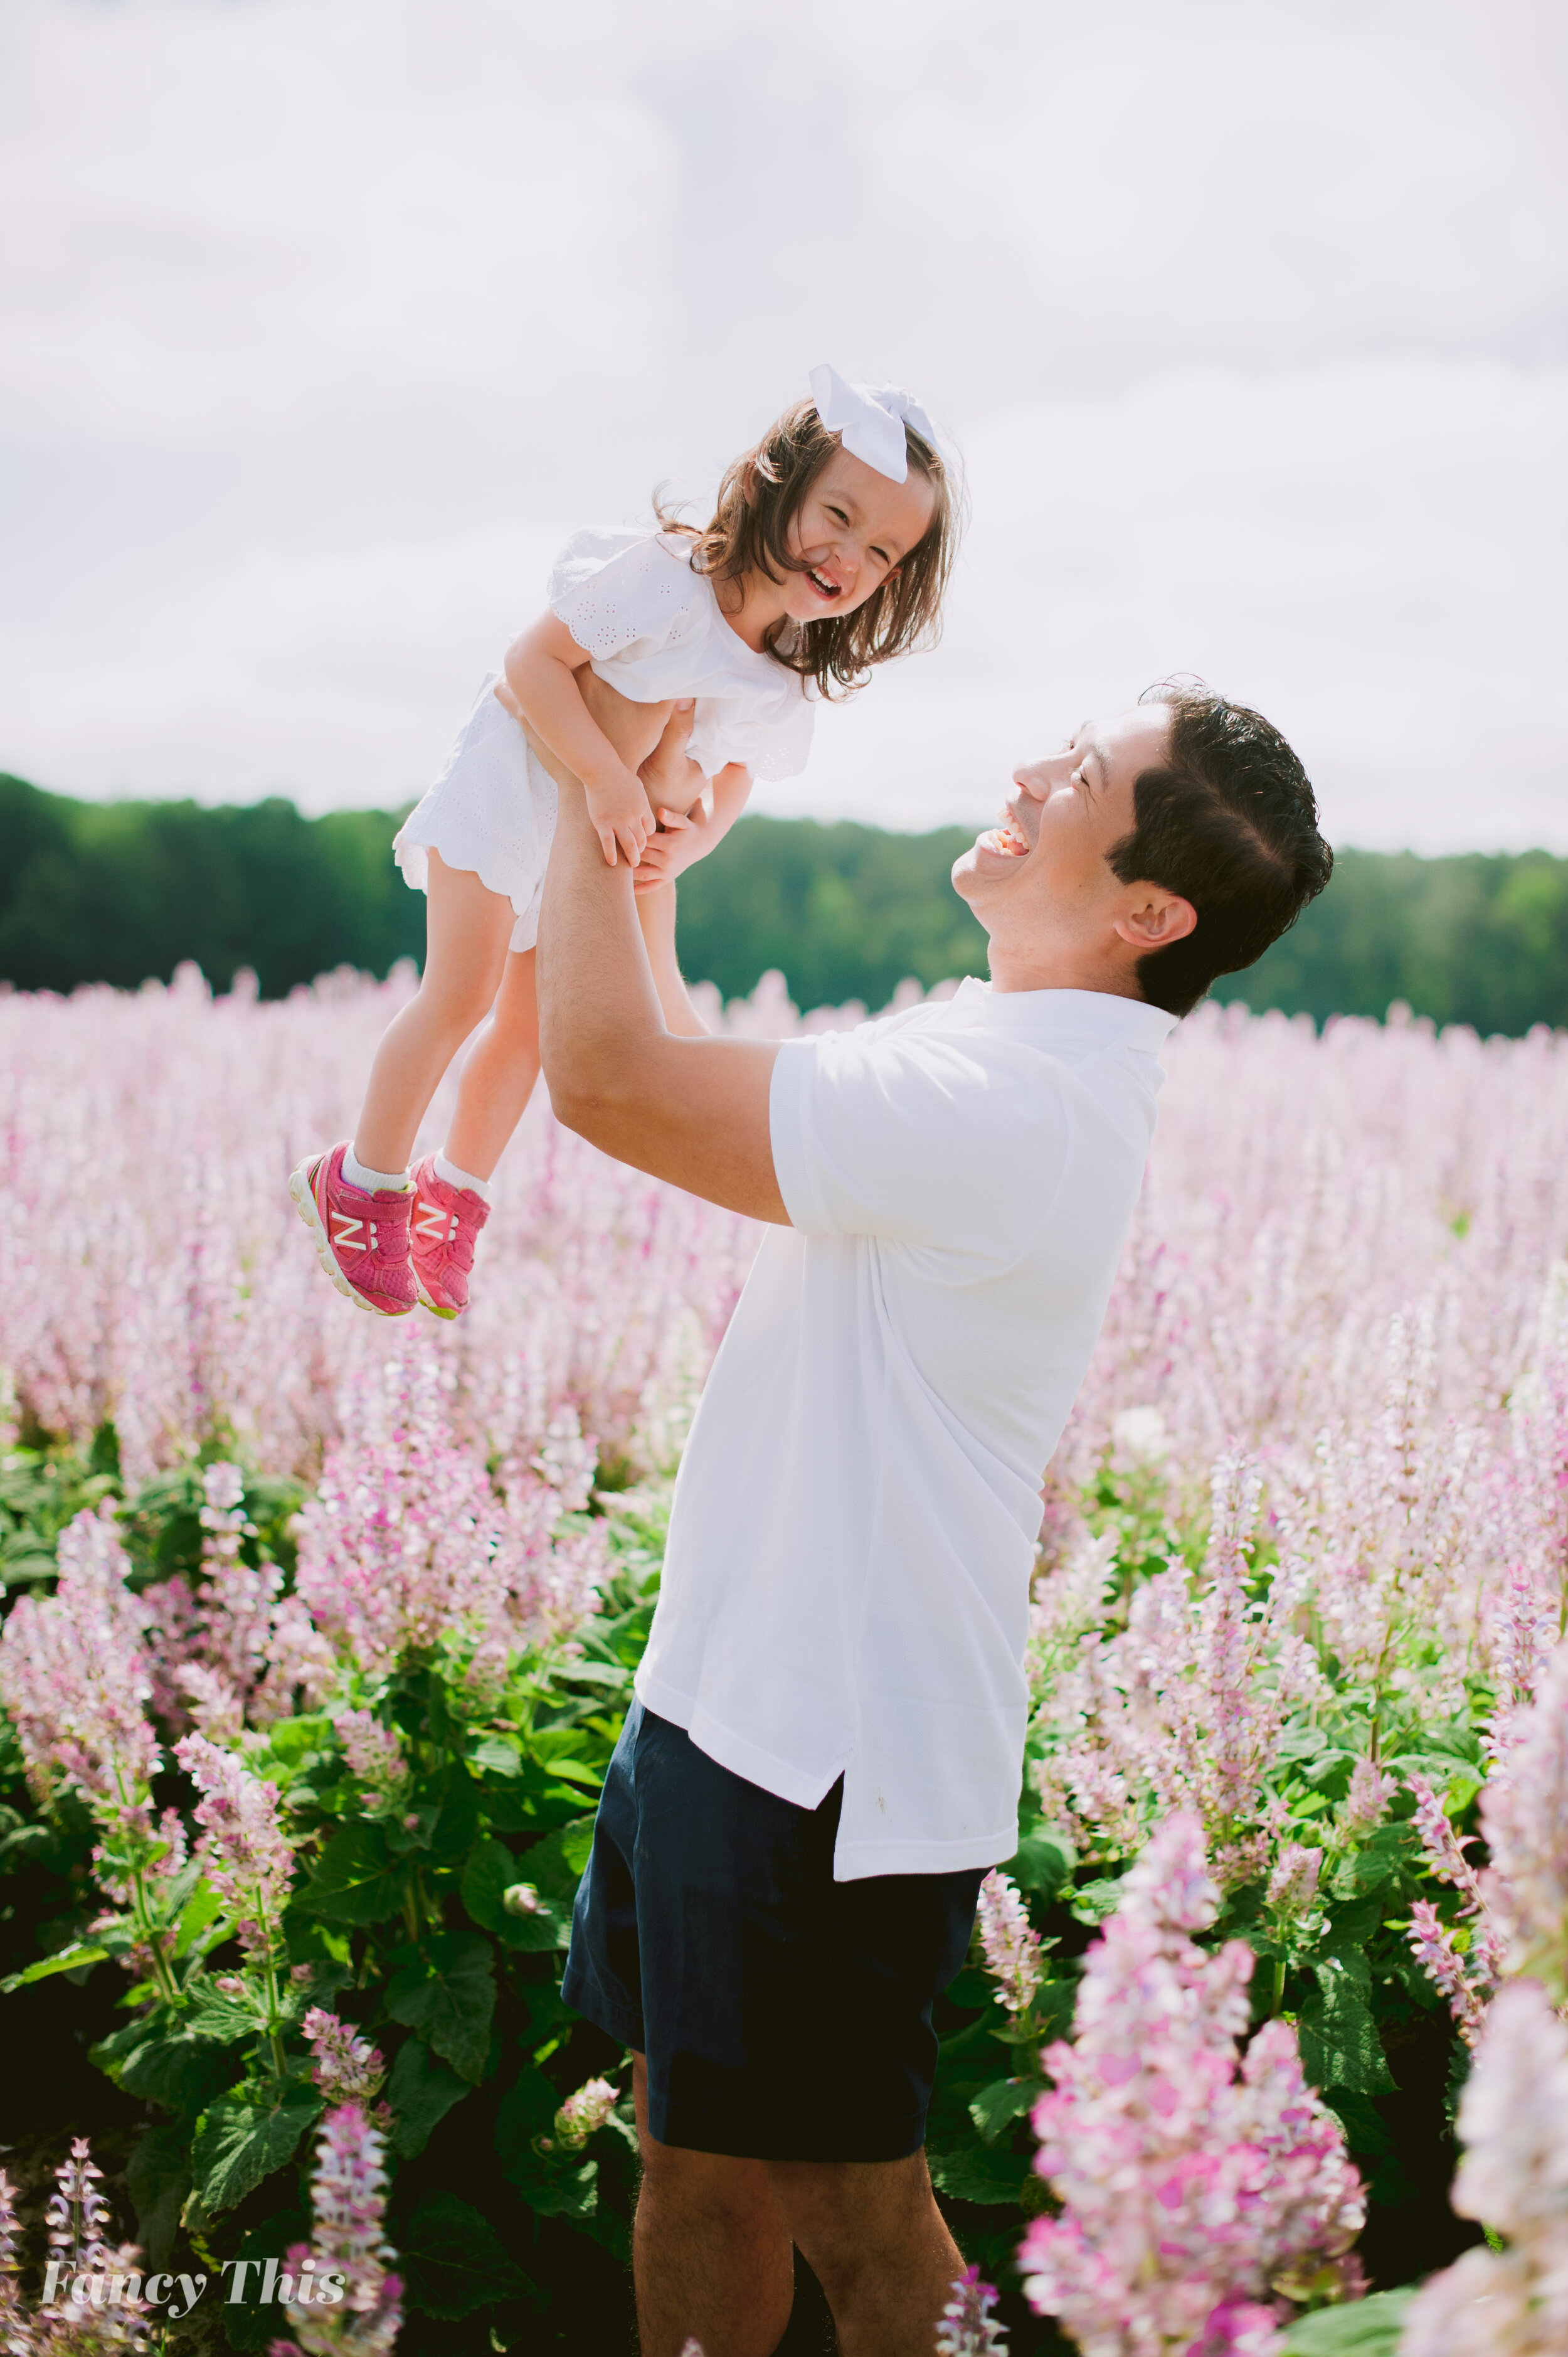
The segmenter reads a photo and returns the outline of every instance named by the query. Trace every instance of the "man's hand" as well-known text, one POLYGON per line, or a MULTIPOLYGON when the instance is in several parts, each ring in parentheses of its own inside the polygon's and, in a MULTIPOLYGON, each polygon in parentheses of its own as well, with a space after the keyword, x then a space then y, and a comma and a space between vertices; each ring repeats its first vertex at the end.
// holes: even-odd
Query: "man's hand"
POLYGON ((618 771, 607 769, 585 791, 589 817, 598 837, 607 866, 616 866, 618 850, 634 871, 638 868, 655 822, 649 797, 638 776, 621 764, 618 771))
POLYGON ((713 848, 715 841, 708 811, 700 801, 686 814, 660 807, 657 813, 661 831, 649 839, 634 877, 634 889, 641 895, 671 883, 713 848))
POLYGON ((607 872, 585 807, 572 790, 572 777, 552 755, 540 755, 563 791, 542 908, 537 968, 542 1060, 556 1117, 608 1154, 720 1205, 767 1222, 789 1224, 772 1159, 768 1096, 777 1042, 673 1035, 665 1019, 634 908, 631 878, 607 872))

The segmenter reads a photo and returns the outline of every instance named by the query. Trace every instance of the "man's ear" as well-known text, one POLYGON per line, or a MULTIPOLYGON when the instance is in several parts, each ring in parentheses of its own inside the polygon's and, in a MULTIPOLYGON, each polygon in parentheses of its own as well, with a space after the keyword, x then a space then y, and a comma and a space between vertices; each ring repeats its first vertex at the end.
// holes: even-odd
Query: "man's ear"
POLYGON ((1197 923, 1197 912, 1187 899, 1153 886, 1137 888, 1139 895, 1133 908, 1115 920, 1114 930, 1121 938, 1142 953, 1168 947, 1194 932, 1197 923))

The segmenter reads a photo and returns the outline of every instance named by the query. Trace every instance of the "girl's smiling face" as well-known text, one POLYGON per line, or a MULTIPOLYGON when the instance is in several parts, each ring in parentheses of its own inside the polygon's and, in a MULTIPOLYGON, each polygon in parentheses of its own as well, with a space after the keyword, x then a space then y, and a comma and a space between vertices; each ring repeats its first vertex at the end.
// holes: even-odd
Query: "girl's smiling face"
POLYGON ((787 573, 778 584, 760 579, 747 586, 747 620, 751 616, 753 593, 777 600, 775 610, 802 623, 852 612, 880 588, 927 533, 935 511, 935 493, 928 478, 912 463, 904 484, 894 483, 841 447, 833 453, 807 491, 800 510, 789 526, 786 542, 789 554, 804 562, 807 571, 787 573))

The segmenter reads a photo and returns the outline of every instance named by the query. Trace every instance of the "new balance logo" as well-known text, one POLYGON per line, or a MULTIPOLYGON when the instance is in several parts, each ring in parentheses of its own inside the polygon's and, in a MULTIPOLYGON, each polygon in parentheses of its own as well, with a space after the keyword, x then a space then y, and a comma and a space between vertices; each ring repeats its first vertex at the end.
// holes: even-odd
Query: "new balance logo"
POLYGON ((446 1241, 447 1231, 447 1215, 439 1204, 421 1199, 417 1202, 413 1224, 414 1232, 424 1243, 434 1244, 446 1241))
POLYGON ((333 1245, 335 1250, 362 1251, 373 1247, 373 1222, 371 1228, 371 1241, 368 1248, 363 1232, 366 1223, 360 1217, 347 1214, 333 1208, 330 1213, 334 1225, 333 1245))

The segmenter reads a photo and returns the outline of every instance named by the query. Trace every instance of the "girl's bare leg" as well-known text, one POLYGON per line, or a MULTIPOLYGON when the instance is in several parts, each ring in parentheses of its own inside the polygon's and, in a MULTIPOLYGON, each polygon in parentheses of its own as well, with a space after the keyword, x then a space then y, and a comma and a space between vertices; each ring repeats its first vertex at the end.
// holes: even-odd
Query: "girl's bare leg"
POLYGON ((509 899, 489 891, 471 871, 448 867, 433 848, 428 858, 427 948, 424 973, 417 996, 392 1020, 378 1047, 352 1146, 356 1160, 371 1170, 391 1173, 406 1169, 420 1123, 446 1071, 465 1039, 486 1017, 501 985, 515 913, 509 899))
POLYGON ((489 1181, 525 1109, 540 1071, 534 951, 510 952, 491 1013, 464 1062, 456 1111, 444 1151, 449 1162, 464 1172, 489 1181))

